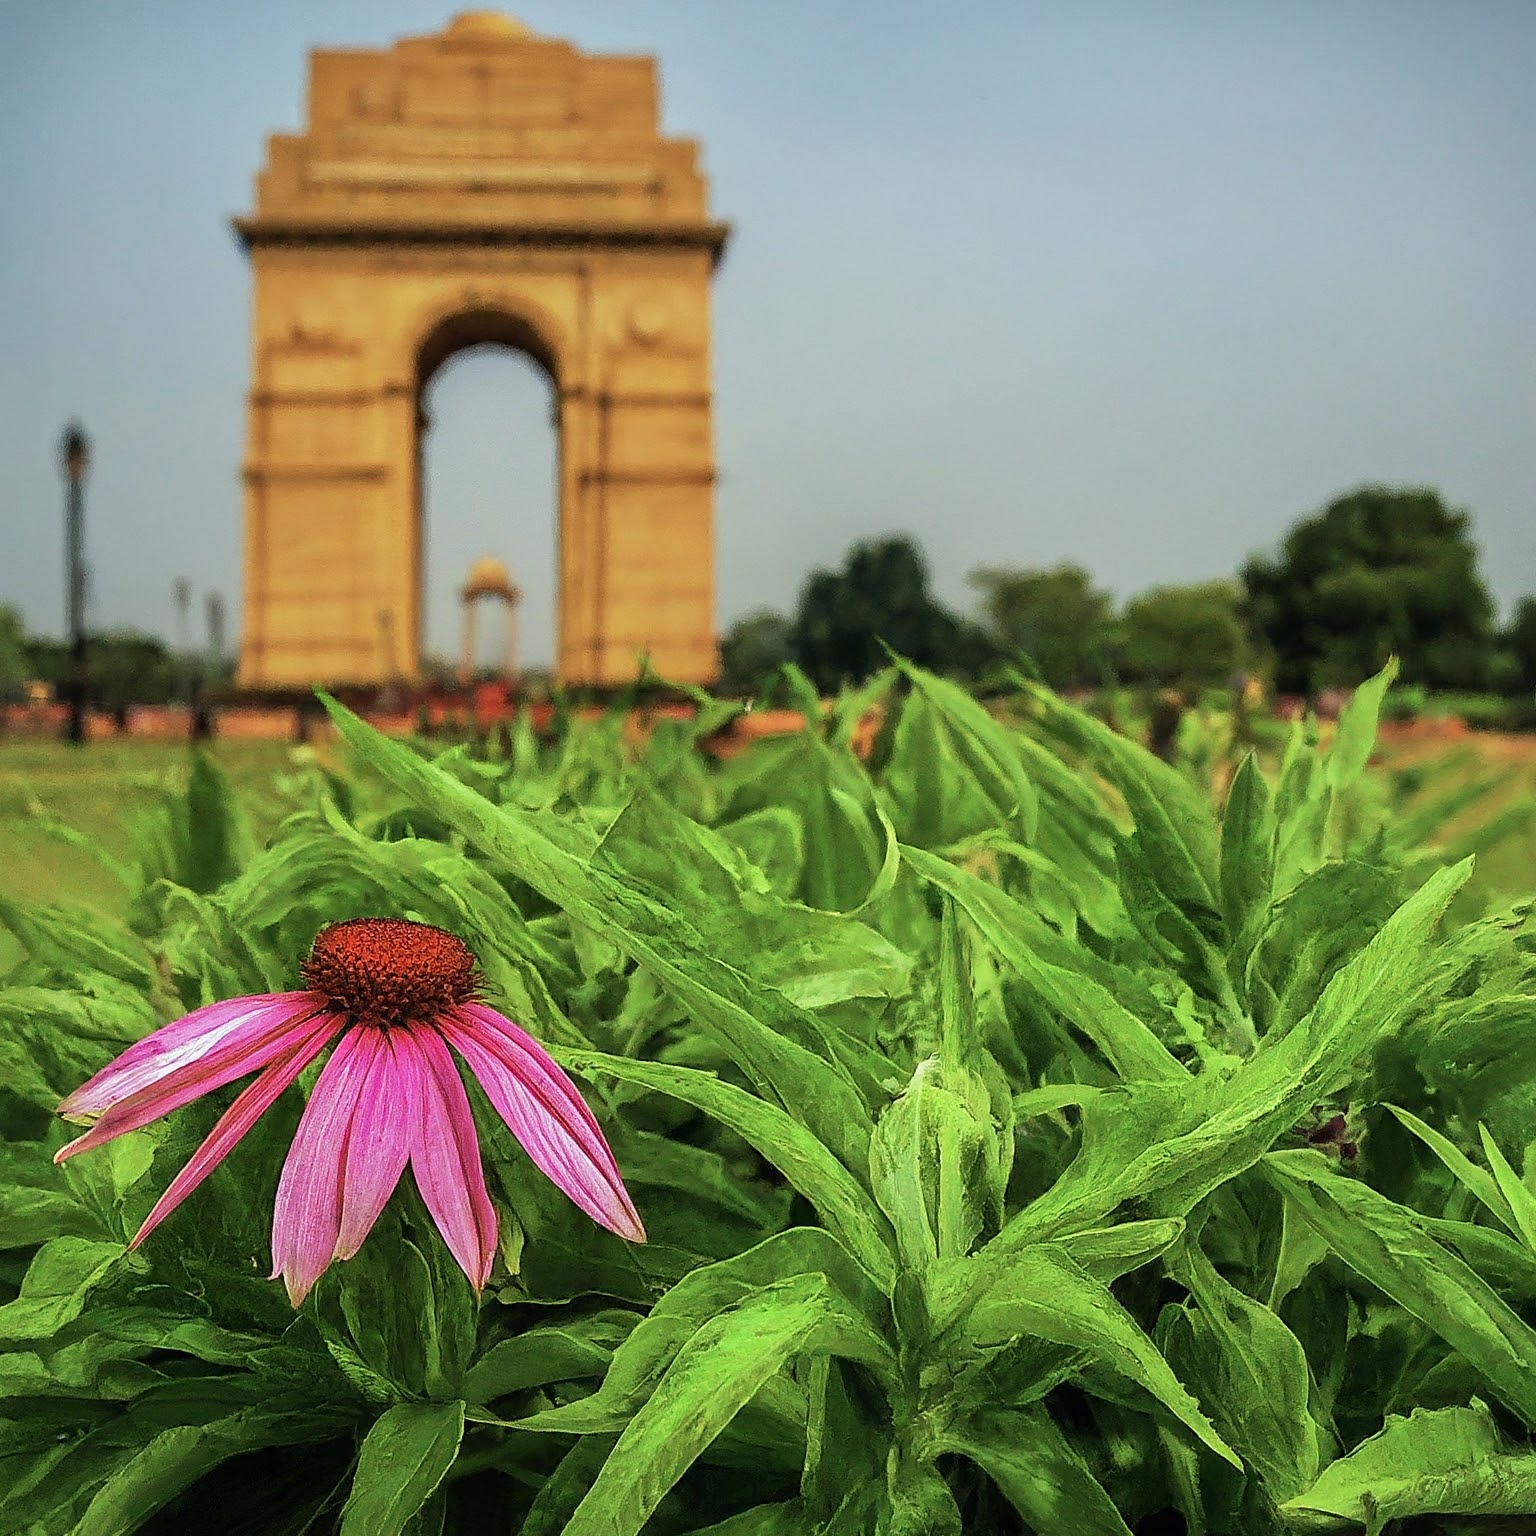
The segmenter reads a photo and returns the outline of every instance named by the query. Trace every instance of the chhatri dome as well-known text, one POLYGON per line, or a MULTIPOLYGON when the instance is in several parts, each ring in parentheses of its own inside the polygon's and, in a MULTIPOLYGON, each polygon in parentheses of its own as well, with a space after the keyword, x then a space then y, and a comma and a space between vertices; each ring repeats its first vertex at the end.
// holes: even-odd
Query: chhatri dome
POLYGON ((486 9, 465 11, 456 15, 445 30, 444 36, 467 40, 500 41, 515 41, 533 36, 532 29, 522 22, 500 11, 486 9))
POLYGON ((480 596, 493 595, 515 600, 519 594, 506 565, 500 560, 492 556, 482 556, 474 561, 469 570, 461 595, 466 601, 480 596))

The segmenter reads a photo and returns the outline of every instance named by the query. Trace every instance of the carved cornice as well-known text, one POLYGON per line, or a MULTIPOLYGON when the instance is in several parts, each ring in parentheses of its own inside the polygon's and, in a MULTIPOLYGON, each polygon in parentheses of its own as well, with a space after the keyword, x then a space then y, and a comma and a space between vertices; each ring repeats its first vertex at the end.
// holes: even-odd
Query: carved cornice
POLYGON ((604 223, 503 225, 372 221, 324 222, 311 219, 284 220, 278 217, 235 217, 230 222, 245 251, 268 247, 427 247, 431 246, 480 247, 531 246, 549 248, 645 248, 666 247, 708 250, 717 265, 729 238, 732 226, 722 220, 671 224, 604 223))
POLYGON ((247 397, 252 407, 296 406, 317 407, 373 405, 387 392, 379 389, 303 389, 266 387, 253 389, 247 397))
POLYGON ((717 482, 718 472, 713 466, 705 467, 690 465, 673 467, 598 468, 580 471, 576 477, 579 483, 586 485, 625 485, 648 486, 712 485, 717 482))
POLYGON ((390 478, 391 466, 381 462, 285 462, 261 461, 246 463, 242 468, 243 479, 250 484, 279 480, 292 481, 383 481, 390 478))

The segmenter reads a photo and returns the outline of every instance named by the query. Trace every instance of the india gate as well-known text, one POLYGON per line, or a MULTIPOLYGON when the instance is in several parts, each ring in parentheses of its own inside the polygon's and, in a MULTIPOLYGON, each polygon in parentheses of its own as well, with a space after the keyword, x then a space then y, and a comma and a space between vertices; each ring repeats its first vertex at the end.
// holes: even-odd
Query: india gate
POLYGON ((423 640, 422 392, 436 370, 460 349, 492 342, 523 350, 547 372, 554 390, 559 448, 556 674, 563 684, 609 686, 633 679, 641 652, 663 678, 702 683, 716 676, 709 286, 729 229, 711 217, 696 141, 661 136, 655 61, 647 56, 591 56, 493 11, 460 14, 438 35, 402 39, 386 50, 317 50, 311 55, 304 131, 270 136, 251 215, 234 221, 253 269, 252 360, 244 467, 244 620, 238 684, 257 689, 418 678, 423 640))

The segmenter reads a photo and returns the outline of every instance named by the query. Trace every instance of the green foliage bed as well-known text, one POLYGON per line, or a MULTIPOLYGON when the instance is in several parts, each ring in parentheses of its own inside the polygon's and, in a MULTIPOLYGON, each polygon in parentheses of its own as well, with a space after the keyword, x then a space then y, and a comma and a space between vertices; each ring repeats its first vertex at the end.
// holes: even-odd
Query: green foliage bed
POLYGON ((0 1004, 0 1532, 437 1533, 1076 1533, 1372 1530, 1407 1517, 1536 1515, 1536 939, 1525 906, 1451 924, 1444 917, 1470 871, 1422 852, 1363 778, 1385 677, 1361 689, 1326 756, 1295 735, 1274 783, 1245 761, 1219 814, 1194 781, 1025 683, 1004 724, 954 685, 900 666, 810 730, 715 767, 696 748, 729 706, 660 725, 641 753, 625 752, 618 721, 572 728, 546 746, 520 726, 495 752, 431 752, 383 739, 337 708, 357 774, 310 773, 299 810, 258 850, 235 798, 207 759, 137 860, 111 866, 132 900, 125 926, 83 907, 0 902, 0 917, 25 950, 0 1004), (580 1077, 652 1236, 638 1249, 595 1227, 546 1182, 477 1099, 503 1245, 478 1305, 407 1183, 355 1260, 332 1267, 297 1314, 269 1273, 273 1188, 302 1100, 291 1091, 141 1251, 125 1243, 218 1112, 205 1102, 57 1168, 56 1103, 133 1039, 205 1001, 286 988, 322 924, 364 914, 412 917, 455 931, 478 953, 491 996, 580 1077), (868 763, 847 743, 875 693, 888 717, 868 763))

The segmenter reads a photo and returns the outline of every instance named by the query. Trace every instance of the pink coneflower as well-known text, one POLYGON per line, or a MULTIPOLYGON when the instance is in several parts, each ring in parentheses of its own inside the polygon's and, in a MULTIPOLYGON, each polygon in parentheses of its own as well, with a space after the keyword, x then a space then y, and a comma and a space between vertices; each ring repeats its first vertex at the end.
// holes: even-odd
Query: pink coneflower
POLYGON ((332 1261, 356 1254, 410 1161, 420 1194, 454 1257, 478 1291, 487 1282, 496 1249, 497 1217, 487 1194, 471 1107, 449 1045, 458 1052, 534 1163, 595 1221, 633 1242, 644 1242, 644 1230, 599 1127, 572 1082, 532 1037, 479 999, 475 957, 458 938, 433 926, 397 919, 364 918, 332 924, 319 933, 301 971, 307 990, 237 998, 200 1008, 136 1043, 62 1102, 61 1115, 96 1123, 56 1155, 57 1162, 134 1130, 254 1070, 260 1074, 244 1088, 154 1206, 129 1247, 135 1247, 207 1177, 270 1105, 333 1040, 337 1041, 302 1114, 278 1184, 273 1227, 274 1266, 296 1307, 332 1261))

